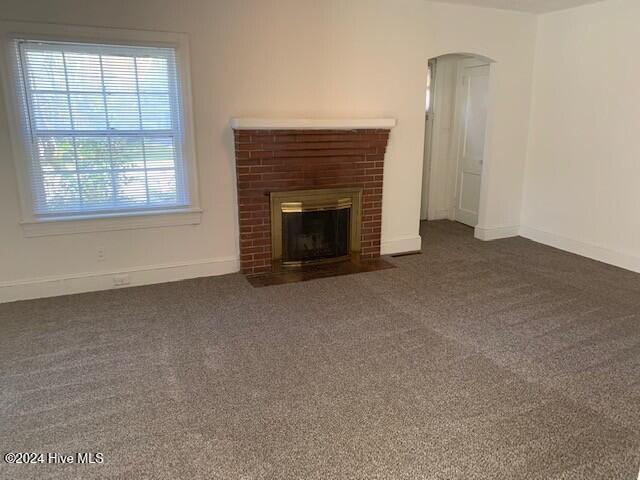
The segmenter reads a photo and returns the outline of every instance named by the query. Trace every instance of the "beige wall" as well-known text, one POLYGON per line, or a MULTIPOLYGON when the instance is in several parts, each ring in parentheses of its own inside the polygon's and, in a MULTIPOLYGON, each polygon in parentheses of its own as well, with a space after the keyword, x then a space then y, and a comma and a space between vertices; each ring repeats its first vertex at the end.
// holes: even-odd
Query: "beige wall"
POLYGON ((635 56, 640 41, 640 3, 636 0, 612 0, 540 17, 536 59, 531 136, 522 219, 522 234, 533 239, 640 272, 640 144, 637 139, 640 131, 640 98, 638 91, 640 64, 635 56))
POLYGON ((34 296, 111 287, 111 273, 128 270, 134 284, 229 271, 237 268, 237 220, 230 117, 239 116, 338 117, 396 117, 399 123, 392 133, 387 156, 383 213, 383 249, 388 252, 414 249, 417 244, 424 134, 424 94, 428 59, 449 52, 473 52, 497 60, 492 71, 492 108, 488 147, 490 151, 483 198, 489 214, 480 217, 481 226, 490 229, 519 223, 530 103, 530 85, 536 25, 535 16, 504 11, 447 5, 419 0, 108 0, 2 0, 1 19, 186 32, 190 35, 196 142, 203 219, 201 225, 33 238, 24 238, 19 224, 18 197, 5 116, 0 117, 0 298, 34 296), (107 260, 98 263, 95 249, 104 247, 107 260), (58 279, 62 282, 42 284, 42 279, 58 279))

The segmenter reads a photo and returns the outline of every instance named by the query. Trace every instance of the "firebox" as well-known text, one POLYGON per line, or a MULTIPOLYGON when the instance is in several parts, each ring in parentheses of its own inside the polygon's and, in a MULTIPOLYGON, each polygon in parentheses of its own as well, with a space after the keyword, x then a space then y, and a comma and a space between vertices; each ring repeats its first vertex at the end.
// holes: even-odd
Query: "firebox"
POLYGON ((362 188, 334 188, 328 189, 279 192, 271 192, 271 229, 273 270, 284 268, 299 267, 305 265, 352 260, 358 260, 360 252, 360 236, 362 188))

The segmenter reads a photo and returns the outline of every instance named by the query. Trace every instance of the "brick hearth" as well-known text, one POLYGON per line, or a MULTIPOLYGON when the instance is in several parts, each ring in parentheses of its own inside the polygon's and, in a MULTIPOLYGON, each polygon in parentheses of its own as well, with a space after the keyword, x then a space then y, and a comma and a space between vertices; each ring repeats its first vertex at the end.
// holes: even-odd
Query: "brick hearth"
POLYGON ((235 143, 240 234, 240 250, 241 272, 248 274, 271 272, 270 192, 341 187, 363 187, 361 259, 370 259, 380 256, 380 245, 384 157, 389 135, 389 129, 361 130, 235 130, 235 143))

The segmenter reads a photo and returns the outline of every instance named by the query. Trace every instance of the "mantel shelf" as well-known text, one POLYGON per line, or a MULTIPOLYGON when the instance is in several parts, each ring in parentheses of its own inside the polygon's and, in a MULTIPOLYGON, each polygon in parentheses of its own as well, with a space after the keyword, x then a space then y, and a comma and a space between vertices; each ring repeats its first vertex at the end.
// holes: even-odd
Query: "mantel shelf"
POLYGON ((366 118, 322 119, 284 119, 262 118, 233 118, 231 121, 231 127, 235 130, 346 130, 369 129, 390 129, 396 126, 396 119, 392 118, 366 118))

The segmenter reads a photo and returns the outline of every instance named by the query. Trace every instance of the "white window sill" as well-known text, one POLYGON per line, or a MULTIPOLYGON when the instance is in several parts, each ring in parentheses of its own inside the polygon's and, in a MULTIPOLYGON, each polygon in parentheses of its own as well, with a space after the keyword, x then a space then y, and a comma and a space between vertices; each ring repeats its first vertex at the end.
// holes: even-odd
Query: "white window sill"
POLYGON ((26 237, 38 237, 43 236, 112 231, 186 225, 195 225, 201 223, 202 209, 185 209, 183 210, 170 210, 120 213, 97 216, 73 216, 46 218, 35 218, 22 221, 21 226, 26 237))

